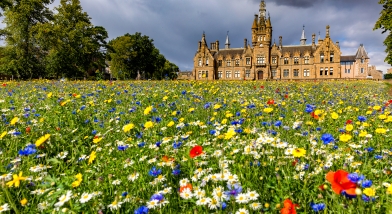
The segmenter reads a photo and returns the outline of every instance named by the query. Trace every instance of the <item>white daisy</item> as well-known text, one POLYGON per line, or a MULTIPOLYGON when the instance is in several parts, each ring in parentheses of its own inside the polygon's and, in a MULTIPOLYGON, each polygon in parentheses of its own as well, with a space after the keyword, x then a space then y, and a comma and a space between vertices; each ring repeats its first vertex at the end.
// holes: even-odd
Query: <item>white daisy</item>
POLYGON ((261 204, 257 202, 254 202, 249 205, 252 210, 257 210, 261 208, 261 204))
POLYGON ((59 198, 59 202, 55 203, 54 206, 56 207, 60 207, 64 205, 64 203, 65 203, 71 199, 72 192, 71 191, 67 191, 67 193, 63 195, 59 198))
POLYGON ((194 195, 197 199, 201 199, 201 198, 205 197, 205 191, 203 190, 196 190, 195 192, 194 190, 194 195))
POLYGON ((248 203, 249 201, 249 200, 246 194, 242 193, 239 194, 235 197, 236 201, 236 202, 241 204, 244 203, 248 203))
POLYGON ((117 179, 113 181, 112 184, 115 185, 120 185, 121 184, 121 180, 117 179))
POLYGON ((147 201, 147 206, 149 209, 153 209, 158 206, 159 206, 159 201, 155 199, 153 200, 152 200, 148 202, 147 201))
POLYGON ((242 208, 238 210, 235 214, 249 214, 249 211, 246 209, 244 208, 242 208))
POLYGON ((139 177, 139 173, 136 172, 128 176, 128 180, 133 182, 134 181, 139 177))
POLYGON ((6 203, 1 206, 0 207, 0 213, 3 212, 10 210, 9 207, 10 206, 6 203))
POLYGON ((108 207, 111 211, 116 210, 122 206, 120 205, 124 202, 120 202, 114 201, 109 205, 108 206, 108 207))
POLYGON ((221 205, 219 201, 214 198, 213 197, 208 205, 209 209, 214 210, 220 207, 221 205))
POLYGON ((204 198, 200 198, 200 199, 196 201, 196 205, 206 205, 210 203, 211 199, 209 198, 208 198, 202 197, 204 198))
POLYGON ((247 198, 248 196, 249 200, 257 200, 259 196, 259 194, 257 192, 253 191, 247 193, 247 198))
POLYGON ((186 178, 182 179, 180 181, 180 187, 185 186, 189 183, 189 180, 186 178))
POLYGON ((180 197, 184 199, 188 199, 192 198, 193 195, 190 189, 189 188, 185 188, 185 190, 184 188, 180 194, 180 197))
POLYGON ((89 201, 93 196, 92 194, 87 193, 83 193, 79 201, 82 203, 85 203, 89 201))
POLYGON ((45 201, 38 204, 38 208, 41 212, 42 211, 48 208, 49 206, 48 202, 45 201))

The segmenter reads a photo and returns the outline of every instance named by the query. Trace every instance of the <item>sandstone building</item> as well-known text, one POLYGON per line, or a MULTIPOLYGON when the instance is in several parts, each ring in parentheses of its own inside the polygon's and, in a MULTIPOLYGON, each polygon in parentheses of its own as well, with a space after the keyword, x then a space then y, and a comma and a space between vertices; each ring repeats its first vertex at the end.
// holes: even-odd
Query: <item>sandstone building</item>
POLYGON ((224 49, 220 49, 219 41, 213 42, 208 46, 204 32, 201 40, 198 44, 198 49, 194 57, 194 68, 192 72, 192 77, 197 80, 215 80, 219 79, 228 80, 245 80, 280 79, 294 80, 297 79, 325 79, 348 78, 367 78, 369 67, 369 58, 363 45, 361 44, 356 54, 348 56, 342 56, 339 44, 339 42, 334 42, 330 37, 330 26, 326 26, 326 35, 323 39, 319 36, 317 41, 314 33, 310 44, 306 44, 305 30, 303 29, 299 45, 283 45, 282 36, 279 37, 279 44, 271 43, 273 29, 270 17, 266 15, 266 3, 262 0, 260 4, 259 15, 255 15, 251 30, 252 37, 250 45, 246 39, 244 39, 244 48, 231 48, 228 34, 227 36, 224 49))

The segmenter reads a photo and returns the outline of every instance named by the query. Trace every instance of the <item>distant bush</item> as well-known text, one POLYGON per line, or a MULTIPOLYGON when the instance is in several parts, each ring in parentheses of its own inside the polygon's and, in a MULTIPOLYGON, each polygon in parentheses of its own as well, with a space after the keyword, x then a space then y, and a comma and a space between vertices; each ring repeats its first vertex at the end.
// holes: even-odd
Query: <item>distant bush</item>
POLYGON ((388 74, 386 74, 384 75, 384 79, 392 79, 392 73, 388 74))

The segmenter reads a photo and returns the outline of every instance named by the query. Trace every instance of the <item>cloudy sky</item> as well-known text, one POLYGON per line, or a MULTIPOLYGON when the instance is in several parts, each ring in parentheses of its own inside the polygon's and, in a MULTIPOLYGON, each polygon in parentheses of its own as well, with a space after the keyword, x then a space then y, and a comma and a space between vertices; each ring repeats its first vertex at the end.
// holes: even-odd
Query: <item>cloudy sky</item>
MULTIPOLYGON (((208 44, 217 40, 221 41, 219 47, 223 49, 227 31, 229 31, 231 47, 242 47, 244 38, 251 39, 251 30, 254 14, 258 15, 260 0, 81 0, 82 7, 91 16, 93 24, 105 27, 109 34, 110 39, 129 33, 141 32, 153 39, 155 45, 167 59, 178 65, 181 70, 193 70, 193 58, 197 49, 198 42, 201 38, 203 30, 206 34, 206 39, 208 44)), ((273 38, 278 44, 279 36, 283 36, 283 45, 292 45, 299 44, 303 25, 305 25, 305 31, 307 39, 307 43, 311 43, 311 34, 321 32, 321 37, 325 38, 325 26, 329 24, 331 37, 334 42, 339 41, 343 55, 354 55, 360 44, 364 44, 370 58, 370 63, 385 72, 390 66, 384 62, 385 55, 383 43, 386 35, 381 34, 381 30, 373 31, 374 24, 379 16, 382 6, 377 4, 378 0, 265 0, 273 27, 273 38)), ((52 7, 58 5, 59 0, 56 0, 52 7)))

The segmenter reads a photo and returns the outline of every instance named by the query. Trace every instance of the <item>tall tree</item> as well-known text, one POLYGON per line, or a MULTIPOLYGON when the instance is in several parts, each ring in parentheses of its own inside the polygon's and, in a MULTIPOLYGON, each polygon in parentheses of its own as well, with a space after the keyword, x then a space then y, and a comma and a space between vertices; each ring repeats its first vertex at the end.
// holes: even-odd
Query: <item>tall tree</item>
POLYGON ((392 0, 379 0, 379 4, 383 5, 383 8, 380 14, 380 16, 375 25, 373 30, 380 29, 382 29, 382 33, 388 33, 388 35, 384 41, 384 45, 386 46, 386 50, 384 51, 388 54, 387 55, 384 61, 391 65, 392 65, 392 0))
POLYGON ((128 33, 122 36, 118 37, 114 39, 109 42, 109 46, 111 47, 108 58, 111 60, 111 69, 113 76, 122 79, 131 78, 133 79, 137 77, 138 73, 143 73, 145 78, 162 79, 165 77, 164 68, 166 60, 165 58, 153 44, 153 39, 151 39, 147 36, 138 32, 132 35, 128 33))
POLYGON ((52 19, 52 13, 47 6, 54 1, 52 0, 6 0, 0 5, 4 11, 4 22, 7 26, 0 33, 5 36, 5 40, 6 46, 4 52, 5 56, 1 60, 0 64, 3 70, 10 74, 14 74, 15 76, 23 78, 31 78, 40 76, 43 71, 42 63, 41 62, 45 54, 37 44, 32 29, 39 23, 45 23, 52 19))
POLYGON ((107 32, 103 27, 97 26, 93 26, 87 13, 83 11, 79 0, 61 0, 60 4, 55 15, 52 23, 45 23, 38 25, 36 29, 37 33, 37 37, 42 48, 48 52, 46 59, 46 69, 50 75, 70 77, 84 77, 88 75, 88 71, 94 71, 98 68, 104 66, 106 43, 108 36, 107 32))

